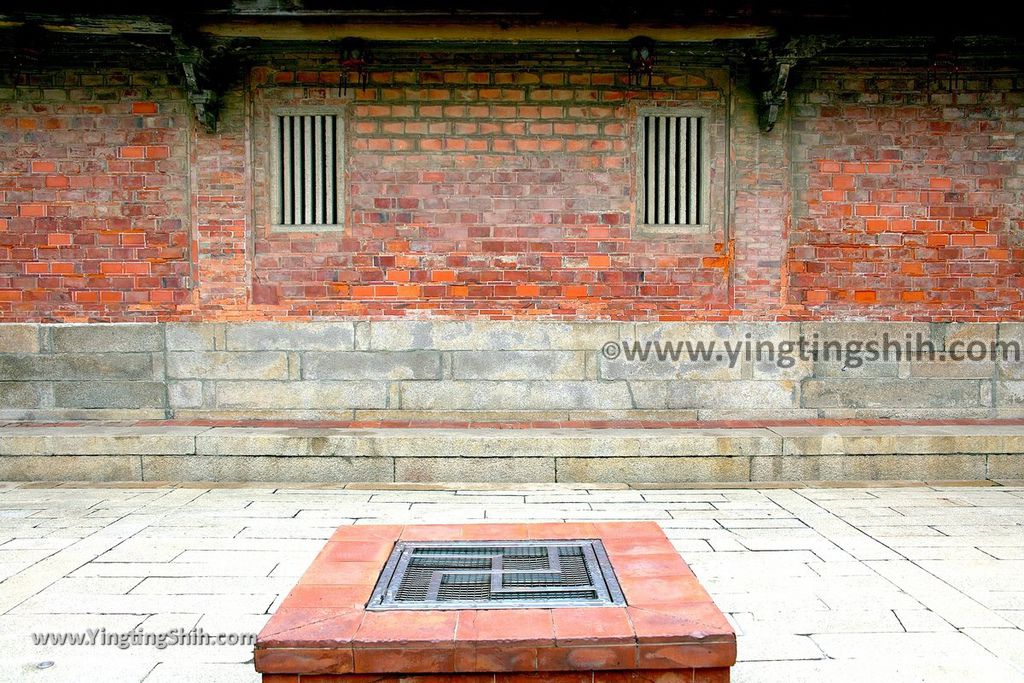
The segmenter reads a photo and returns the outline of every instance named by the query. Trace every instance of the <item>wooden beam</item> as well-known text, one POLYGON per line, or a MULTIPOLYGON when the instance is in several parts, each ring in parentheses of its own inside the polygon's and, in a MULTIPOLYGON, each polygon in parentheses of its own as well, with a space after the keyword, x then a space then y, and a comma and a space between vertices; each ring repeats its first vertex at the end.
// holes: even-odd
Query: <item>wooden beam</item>
POLYGON ((624 26, 572 23, 543 23, 517 24, 491 23, 424 23, 380 22, 306 21, 294 19, 254 20, 203 21, 196 27, 200 32, 222 38, 254 38, 283 41, 333 41, 348 37, 356 37, 371 41, 507 42, 625 42, 640 34, 660 42, 707 42, 723 39, 747 39, 768 38, 775 35, 775 30, 767 26, 709 25, 671 27, 646 25, 624 26))

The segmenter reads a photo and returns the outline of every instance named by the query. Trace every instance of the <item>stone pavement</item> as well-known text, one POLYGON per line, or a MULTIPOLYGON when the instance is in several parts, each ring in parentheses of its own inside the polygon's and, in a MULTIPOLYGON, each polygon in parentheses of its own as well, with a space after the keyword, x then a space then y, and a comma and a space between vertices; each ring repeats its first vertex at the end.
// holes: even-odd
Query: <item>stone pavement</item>
POLYGON ((1004 482, 1004 486, 911 486, 748 488, 670 488, 551 484, 398 487, 384 484, 341 487, 288 485, 0 484, 0 681, 256 681, 249 645, 195 647, 34 645, 31 633, 105 631, 121 634, 138 627, 151 634, 199 626, 207 633, 256 633, 337 525, 360 523, 412 523, 532 520, 657 520, 737 628, 740 662, 734 670, 735 682, 1024 680, 1024 482, 1004 482))

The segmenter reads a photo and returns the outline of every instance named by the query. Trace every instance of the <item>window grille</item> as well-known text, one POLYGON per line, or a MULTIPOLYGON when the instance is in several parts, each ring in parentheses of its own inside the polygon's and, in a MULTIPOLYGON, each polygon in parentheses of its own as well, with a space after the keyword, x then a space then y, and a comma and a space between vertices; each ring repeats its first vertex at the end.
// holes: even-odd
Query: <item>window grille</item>
POLYGON ((704 211, 703 122, 701 117, 653 114, 641 116, 642 129, 640 174, 643 191, 640 209, 644 225, 659 226, 699 226, 703 224, 704 211))
POLYGON ((341 122, 336 114, 287 114, 274 117, 274 167, 276 172, 275 191, 275 223, 280 226, 295 227, 336 226, 342 219, 340 176, 341 122))

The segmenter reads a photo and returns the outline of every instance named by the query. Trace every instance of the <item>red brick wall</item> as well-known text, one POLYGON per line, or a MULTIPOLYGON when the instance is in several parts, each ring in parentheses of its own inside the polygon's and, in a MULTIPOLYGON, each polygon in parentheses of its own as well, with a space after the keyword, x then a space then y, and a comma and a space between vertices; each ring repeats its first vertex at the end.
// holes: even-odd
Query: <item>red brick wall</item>
POLYGON ((1024 117, 1024 93, 1010 75, 962 75, 953 94, 945 77, 929 81, 927 73, 822 71, 803 74, 803 84, 793 98, 794 170, 803 186, 797 189, 801 211, 789 240, 789 302, 806 306, 809 315, 823 317, 865 316, 896 320, 980 320, 1019 319, 1024 311, 1024 171, 1020 155, 1024 117))
POLYGON ((574 63, 472 67, 447 64, 374 72, 369 90, 353 92, 346 110, 346 230, 338 233, 273 233, 268 229, 267 122, 275 105, 339 103, 337 66, 312 56, 293 66, 257 67, 229 94, 215 135, 197 129, 179 89, 167 85, 168 71, 42 71, 0 104, 0 320, 111 320, 425 316, 715 320, 829 318, 958 320, 1021 319, 1022 315, 1021 174, 1015 162, 1022 84, 995 76, 966 80, 958 95, 923 91, 924 81, 877 70, 804 70, 780 125, 769 135, 760 134, 744 75, 717 68, 662 68, 651 89, 629 89, 621 68, 574 63), (635 109, 651 104, 706 106, 718 119, 713 136, 723 153, 714 170, 731 200, 730 221, 718 221, 710 234, 665 236, 639 234, 633 225, 635 109))
POLYGON ((189 117, 178 90, 168 87, 166 72, 95 71, 82 69, 51 71, 22 75, 22 85, 0 102, 0 320, 62 320, 94 317, 151 320, 171 314, 189 298, 188 283, 189 267, 186 156, 189 117))
MULTIPOLYGON (((669 237, 637 236, 632 228, 636 104, 703 105, 720 114, 711 135, 724 141, 727 74, 719 70, 680 72, 658 80, 655 97, 645 91, 627 91, 622 73, 462 71, 408 71, 373 74, 371 89, 359 92, 347 118, 347 230, 342 234, 270 233, 266 192, 257 192, 254 269, 260 300, 275 314, 352 314, 362 316, 386 316, 425 311, 456 315, 635 318, 726 316, 729 308, 722 219, 711 234, 669 237)), ((266 126, 273 106, 332 103, 337 97, 338 71, 257 69, 253 76, 255 187, 266 187, 266 126)))

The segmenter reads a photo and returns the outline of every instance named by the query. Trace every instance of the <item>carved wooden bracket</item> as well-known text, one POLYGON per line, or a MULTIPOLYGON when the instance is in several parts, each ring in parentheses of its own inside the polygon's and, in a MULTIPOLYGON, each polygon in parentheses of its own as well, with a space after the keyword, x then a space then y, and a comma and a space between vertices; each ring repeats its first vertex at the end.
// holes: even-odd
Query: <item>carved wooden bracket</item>
POLYGON ((176 58, 182 69, 187 94, 197 119, 209 133, 216 131, 222 89, 216 86, 214 82, 211 57, 206 49, 201 46, 198 41, 186 36, 183 32, 176 30, 170 34, 176 58))
POLYGON ((774 127, 788 96, 788 86, 791 70, 801 60, 814 56, 826 48, 836 43, 835 39, 818 36, 808 36, 781 41, 760 41, 748 52, 748 56, 755 66, 753 70, 754 88, 757 98, 759 125, 762 132, 770 132, 774 127))

